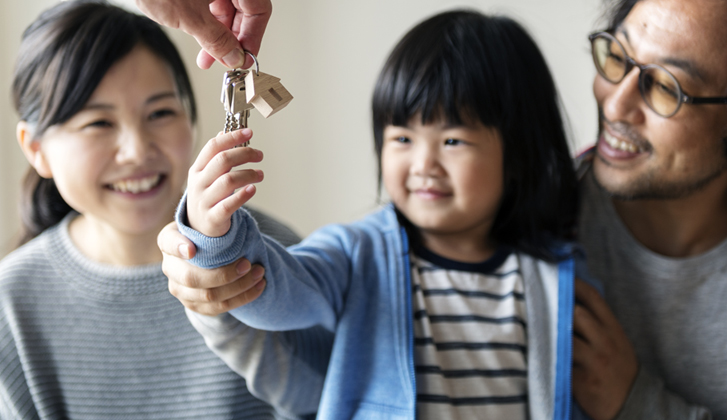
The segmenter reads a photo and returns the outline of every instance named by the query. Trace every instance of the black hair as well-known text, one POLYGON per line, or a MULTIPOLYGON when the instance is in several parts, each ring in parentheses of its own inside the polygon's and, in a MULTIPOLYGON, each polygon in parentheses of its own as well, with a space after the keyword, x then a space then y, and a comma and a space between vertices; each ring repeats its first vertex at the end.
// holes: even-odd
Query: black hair
POLYGON ((572 239, 577 211, 577 182, 560 111, 560 103, 555 85, 543 56, 535 43, 521 25, 506 17, 484 15, 475 11, 459 10, 438 14, 422 22, 409 31, 395 47, 378 77, 372 102, 375 148, 379 164, 379 185, 381 185, 381 158, 384 128, 388 125, 406 126, 412 117, 420 113, 423 124, 442 120, 454 125, 475 121, 499 130, 503 143, 504 194, 489 238, 500 244, 550 261, 556 258, 552 251, 554 241, 572 239))
POLYGON ((607 7, 606 16, 608 23, 607 31, 614 33, 617 28, 621 25, 633 8, 640 0, 615 0, 610 2, 607 7))
MULTIPOLYGON (((49 127, 65 122, 82 109, 109 69, 138 45, 143 44, 167 64, 173 75, 175 85, 192 123, 196 123, 196 105, 188 76, 178 51, 159 25, 147 18, 130 12, 101 0, 80 0, 63 2, 45 11, 24 31, 13 76, 12 91, 14 105, 21 119, 30 124, 33 138, 40 138, 49 127)), ((64 218, 72 209, 62 198, 52 179, 42 178, 31 166, 23 180, 20 210, 23 227, 19 244, 21 245, 64 218)))

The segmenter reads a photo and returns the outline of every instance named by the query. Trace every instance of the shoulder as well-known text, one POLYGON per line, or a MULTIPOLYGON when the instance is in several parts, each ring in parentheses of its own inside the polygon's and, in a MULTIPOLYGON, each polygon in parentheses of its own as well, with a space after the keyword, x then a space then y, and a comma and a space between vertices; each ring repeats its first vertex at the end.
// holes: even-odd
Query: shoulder
POLYGON ((13 251, 0 261, 0 286, 6 285, 15 281, 19 278, 24 278, 35 275, 39 271, 46 269, 48 266, 50 256, 48 251, 50 238, 54 234, 53 230, 49 230, 13 251))
POLYGON ((294 253, 303 252, 341 252, 347 255, 349 259, 356 260, 362 259, 379 258, 391 250, 400 248, 401 241, 395 213, 393 207, 388 206, 375 211, 359 220, 345 224, 332 224, 321 227, 303 240, 300 244, 289 249, 294 253))
POLYGON ((374 211, 360 219, 350 223, 344 224, 331 224, 323 227, 310 236, 321 234, 339 236, 345 238, 360 239, 381 237, 391 233, 398 233, 400 228, 395 211, 390 204, 374 211))

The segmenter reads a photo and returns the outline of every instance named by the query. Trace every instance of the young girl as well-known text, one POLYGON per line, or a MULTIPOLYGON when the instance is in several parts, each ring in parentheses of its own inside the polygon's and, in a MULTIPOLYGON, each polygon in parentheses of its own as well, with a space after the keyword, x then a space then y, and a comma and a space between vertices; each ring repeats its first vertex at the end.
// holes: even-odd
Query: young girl
MULTIPOLYGON (((258 419, 289 418, 251 395, 243 379, 206 348, 202 339, 189 324, 182 305, 169 294, 155 237, 170 220, 181 195, 192 157, 195 104, 188 78, 176 49, 158 25, 148 19, 98 1, 63 2, 42 14, 24 33, 13 82, 13 99, 21 119, 17 131, 19 144, 31 164, 24 186, 23 216, 25 244, 0 262, 0 419, 258 419)), ((245 334, 260 376, 281 362, 290 363, 290 373, 305 372, 308 380, 314 376, 290 358, 276 335, 247 330, 245 334)), ((262 386, 251 390, 289 412, 295 408, 262 386)), ((270 233, 287 242, 294 234, 258 214, 271 229, 270 233)), ((262 270, 249 270, 248 277, 262 276, 262 270)))
MULTIPOLYGON (((233 148, 234 140, 224 135, 207 144, 190 171, 187 195, 178 209, 177 219, 181 231, 193 241, 199 252, 191 261, 202 267, 219 267, 243 256, 266 267, 267 287, 257 300, 229 312, 248 326, 271 330, 288 330, 320 325, 336 334, 318 413, 321 419, 566 419, 571 417, 570 377, 575 249, 569 244, 576 212, 576 181, 560 116, 556 89, 541 53, 522 27, 508 18, 486 16, 465 10, 436 15, 413 28, 393 50, 378 79, 373 99, 374 136, 381 180, 393 203, 357 223, 325 227, 288 250, 261 234, 245 210, 234 210, 254 195, 254 188, 229 169, 262 158, 255 149, 233 148)), ((217 331, 206 330, 208 343, 218 342, 217 331)), ((234 356, 225 359, 234 366, 234 356)))

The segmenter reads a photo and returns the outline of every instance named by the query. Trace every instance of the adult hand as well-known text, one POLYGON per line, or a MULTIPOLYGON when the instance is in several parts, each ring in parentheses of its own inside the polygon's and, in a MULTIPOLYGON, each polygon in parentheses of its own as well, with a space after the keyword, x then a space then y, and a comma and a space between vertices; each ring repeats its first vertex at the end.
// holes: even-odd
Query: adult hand
POLYGON ((192 265, 186 260, 193 257, 196 251, 194 244, 178 231, 176 223, 172 222, 163 229, 158 236, 157 243, 163 254, 162 270, 168 278, 169 291, 186 307, 193 311, 204 315, 215 316, 253 301, 262 294, 266 283, 263 266, 257 265, 251 266, 250 262, 243 258, 229 265, 215 269, 203 269, 192 265))
POLYGON ((573 392, 577 401, 586 413, 595 420, 610 420, 616 416, 626 400, 638 372, 638 363, 634 349, 615 316, 597 290, 582 280, 577 279, 575 290, 577 303, 574 310, 573 375, 573 392))
POLYGON ((197 65, 204 69, 209 68, 215 60, 230 68, 243 67, 248 68, 252 63, 252 58, 243 54, 242 49, 246 50, 257 56, 265 29, 272 13, 272 4, 270 0, 136 0, 136 4, 142 12, 160 24, 171 28, 180 29, 194 37, 202 48, 197 58, 197 65))

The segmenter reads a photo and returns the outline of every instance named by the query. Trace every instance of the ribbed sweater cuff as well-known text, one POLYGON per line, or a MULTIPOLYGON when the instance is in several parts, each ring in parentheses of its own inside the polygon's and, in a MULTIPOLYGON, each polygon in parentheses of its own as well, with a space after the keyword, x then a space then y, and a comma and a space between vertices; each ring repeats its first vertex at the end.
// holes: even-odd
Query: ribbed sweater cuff
POLYGON ((219 267, 227 265, 235 261, 242 256, 243 242, 240 238, 244 238, 246 233, 249 214, 244 209, 240 208, 233 214, 229 231, 225 235, 218 237, 209 237, 193 229, 189 225, 187 213, 187 196, 186 191, 178 206, 175 216, 179 231, 194 243, 197 251, 194 257, 189 260, 193 265, 206 269, 219 267))

